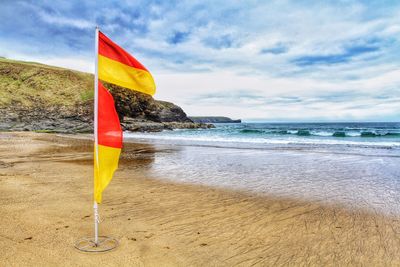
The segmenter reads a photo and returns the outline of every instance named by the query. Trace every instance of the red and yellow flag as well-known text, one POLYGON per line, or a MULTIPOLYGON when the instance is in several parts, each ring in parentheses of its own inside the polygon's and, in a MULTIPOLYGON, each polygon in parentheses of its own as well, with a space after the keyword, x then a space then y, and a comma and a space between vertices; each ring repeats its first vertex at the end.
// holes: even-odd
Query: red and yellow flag
POLYGON ((95 154, 94 169, 94 197, 97 203, 101 203, 103 190, 105 189, 111 180, 115 171, 118 167, 118 163, 122 145, 122 131, 117 113, 115 109, 114 101, 112 95, 104 87, 99 80, 98 87, 98 128, 97 132, 98 136, 98 144, 96 145, 95 152, 98 156, 95 154))
POLYGON ((101 80, 150 95, 154 95, 155 91, 155 85, 152 76, 149 72, 142 64, 103 34, 99 31, 98 50, 98 99, 97 130, 97 144, 95 144, 94 171, 94 198, 97 203, 101 203, 102 199, 102 193, 109 184, 118 165, 119 157, 121 152, 123 135, 118 116, 116 111, 113 97, 102 84, 101 80))
POLYGON ((151 95, 155 95, 155 84, 152 76, 150 73, 142 64, 107 37, 103 33, 99 32, 99 46, 98 65, 99 79, 127 88, 151 95))

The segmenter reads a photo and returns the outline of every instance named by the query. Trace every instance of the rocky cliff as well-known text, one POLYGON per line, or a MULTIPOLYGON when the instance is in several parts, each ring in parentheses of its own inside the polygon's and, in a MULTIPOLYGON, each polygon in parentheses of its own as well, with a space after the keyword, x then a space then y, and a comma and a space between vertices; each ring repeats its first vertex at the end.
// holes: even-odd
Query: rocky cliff
POLYGON ((200 123, 241 123, 241 119, 234 120, 230 118, 226 117, 218 116, 199 116, 195 117, 189 117, 193 122, 200 123))
MULTIPOLYGON (((0 59, 0 113, 0 130, 64 132, 68 133, 83 132, 91 132, 93 128, 93 75, 61 68, 54 67, 31 62, 23 62, 4 59, 0 59)), ((169 102, 155 100, 150 96, 113 85, 105 84, 115 99, 116 107, 124 130, 139 131, 160 131, 165 129, 184 128, 205 128, 212 127, 212 125, 201 123, 193 123, 181 108, 169 102)))

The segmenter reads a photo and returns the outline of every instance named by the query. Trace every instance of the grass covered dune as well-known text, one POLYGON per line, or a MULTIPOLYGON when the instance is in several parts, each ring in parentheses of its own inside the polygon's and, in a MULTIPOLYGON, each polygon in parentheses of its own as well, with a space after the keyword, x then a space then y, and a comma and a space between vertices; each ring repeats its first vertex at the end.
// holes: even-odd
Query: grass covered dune
POLYGON ((86 73, 56 67, 33 62, 18 61, 2 58, 0 58, 0 86, 2 90, 0 90, 0 108, 6 108, 12 105, 16 105, 28 108, 34 108, 39 105, 43 107, 64 106, 71 108, 76 105, 85 103, 87 101, 93 99, 93 75, 86 73))
POLYGON ((82 253, 73 248, 74 240, 93 233, 92 198, 92 146, 88 137, 76 138, 40 133, 4 133, 0 134, 0 246, 0 262, 5 266, 211 266, 279 266, 284 265, 351 266, 388 266, 400 265, 400 223, 397 219, 355 210, 348 211, 338 207, 329 207, 316 203, 266 197, 257 197, 235 192, 219 190, 207 187, 167 183, 152 178, 149 171, 157 153, 170 153, 167 149, 145 144, 126 144, 123 151, 120 167, 111 184, 106 190, 100 210, 103 221, 100 226, 100 233, 117 237, 121 243, 118 249, 108 253, 95 255, 82 253))

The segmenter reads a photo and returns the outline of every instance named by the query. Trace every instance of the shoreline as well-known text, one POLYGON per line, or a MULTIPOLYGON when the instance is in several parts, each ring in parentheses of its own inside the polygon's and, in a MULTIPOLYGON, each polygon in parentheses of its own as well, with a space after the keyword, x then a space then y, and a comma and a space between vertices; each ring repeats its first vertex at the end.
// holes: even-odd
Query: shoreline
POLYGON ((345 265, 400 265, 399 244, 397 234, 400 230, 400 223, 396 217, 390 217, 358 210, 349 211, 339 206, 327 206, 317 202, 293 200, 275 197, 256 196, 236 191, 219 189, 200 185, 181 184, 158 180, 149 172, 155 153, 169 153, 167 149, 147 144, 128 143, 123 151, 119 169, 110 185, 104 193, 104 202, 100 207, 100 215, 105 221, 100 224, 100 233, 117 237, 121 243, 118 249, 109 253, 94 255, 79 252, 73 248, 73 241, 92 233, 92 146, 89 137, 37 133, 17 132, 0 132, 0 189, 1 193, 0 244, 7 249, 0 253, 0 260, 9 266, 44 265, 110 266, 133 265, 157 266, 162 263, 167 266, 195 266, 216 265, 221 266, 244 265, 345 265))

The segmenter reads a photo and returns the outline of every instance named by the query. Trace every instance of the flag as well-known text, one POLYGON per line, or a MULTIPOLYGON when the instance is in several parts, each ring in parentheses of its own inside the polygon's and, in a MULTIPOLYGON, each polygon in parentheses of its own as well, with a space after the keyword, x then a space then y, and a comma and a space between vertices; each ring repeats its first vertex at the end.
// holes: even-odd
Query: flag
POLYGON ((148 70, 137 60, 112 41, 97 29, 98 35, 98 48, 96 76, 95 80, 98 84, 97 103, 97 110, 95 107, 95 116, 97 116, 97 128, 95 128, 95 136, 97 136, 97 142, 95 143, 94 168, 94 199, 96 203, 101 203, 102 199, 102 193, 110 182, 117 167, 122 147, 122 141, 123 137, 119 119, 116 111, 113 97, 103 85, 100 81, 101 80, 120 86, 154 96, 155 90, 155 84, 152 76, 148 70))
POLYGON ((151 95, 155 95, 155 84, 152 76, 150 73, 141 63, 102 33, 99 31, 99 40, 98 71, 99 79, 117 85, 151 95))
POLYGON ((104 87, 100 81, 98 83, 98 125, 97 129, 98 139, 98 144, 95 144, 94 179, 94 198, 97 203, 101 203, 103 190, 105 189, 111 180, 115 171, 118 167, 118 162, 122 146, 122 131, 117 113, 115 109, 114 101, 112 95, 104 87), (96 147, 98 156, 96 158, 96 147))

